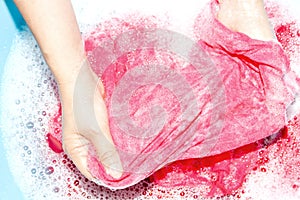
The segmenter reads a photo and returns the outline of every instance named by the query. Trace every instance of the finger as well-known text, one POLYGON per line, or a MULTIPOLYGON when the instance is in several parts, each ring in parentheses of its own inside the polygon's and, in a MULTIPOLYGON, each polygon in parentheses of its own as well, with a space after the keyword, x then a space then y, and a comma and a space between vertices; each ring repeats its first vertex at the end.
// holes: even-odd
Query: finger
POLYGON ((105 93, 105 89, 103 84, 100 78, 94 73, 92 73, 93 77, 97 82, 97 88, 103 98, 105 98, 106 94, 105 93))
POLYGON ((101 82, 91 69, 88 68, 80 73, 77 79, 78 84, 75 86, 74 97, 74 103, 73 107, 75 115, 75 121, 77 132, 81 134, 91 142, 96 150, 99 160, 102 164, 107 174, 108 174, 115 178, 120 178, 122 174, 123 169, 121 163, 120 158, 114 146, 109 130, 108 122, 108 118, 106 106, 102 96, 104 88, 101 82))
MULTIPOLYGON (((70 158, 81 173, 87 178, 92 181, 94 178, 88 170, 88 163, 87 161, 89 146, 90 143, 88 139, 85 138, 81 135, 73 132, 67 134, 63 134, 63 148, 65 152, 70 158)), ((65 130, 64 133, 66 132, 65 130)))
POLYGON ((118 153, 113 143, 106 137, 102 134, 96 133, 91 134, 94 135, 93 139, 91 140, 96 150, 97 154, 99 160, 103 166, 107 174, 111 176, 116 179, 120 178, 122 176, 123 170, 120 158, 118 153))
POLYGON ((122 176, 123 170, 120 158, 118 153, 116 149, 110 133, 108 119, 108 117, 105 103, 102 97, 96 93, 94 97, 95 102, 94 107, 96 115, 96 119, 98 123, 98 125, 100 129, 100 133, 93 132, 95 133, 89 134, 92 136, 91 141, 95 147, 97 152, 98 157, 100 161, 103 165, 106 171, 106 173, 110 175, 115 178, 119 178, 122 176))

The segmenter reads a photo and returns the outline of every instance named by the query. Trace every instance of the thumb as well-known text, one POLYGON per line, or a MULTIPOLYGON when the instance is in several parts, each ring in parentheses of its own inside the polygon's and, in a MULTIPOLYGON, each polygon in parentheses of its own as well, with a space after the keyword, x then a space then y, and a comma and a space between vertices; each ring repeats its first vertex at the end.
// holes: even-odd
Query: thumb
POLYGON ((118 179, 122 176, 123 170, 120 158, 118 153, 112 141, 111 137, 108 136, 108 134, 102 133, 94 133, 93 136, 90 141, 94 146, 96 150, 97 154, 99 160, 103 166, 107 174, 108 174, 114 178, 118 179))
POLYGON ((87 160, 89 147, 90 141, 84 137, 80 134, 69 130, 64 130, 63 133, 63 148, 65 152, 70 158, 76 166, 81 173, 87 178, 92 181, 94 178, 88 170, 88 165, 87 160))
POLYGON ((92 70, 86 62, 86 67, 82 69, 82 72, 78 75, 73 97, 73 105, 75 120, 76 128, 80 134, 89 140, 96 150, 98 158, 107 173, 114 178, 120 178, 123 171, 121 161, 112 139, 109 129, 107 108, 104 99, 105 93, 103 85, 101 81, 92 70))
MULTIPOLYGON (((98 125, 100 129, 99 131, 89 134, 91 136, 90 140, 96 149, 99 160, 102 164, 105 169, 106 173, 110 175, 115 178, 119 178, 122 176, 123 170, 120 158, 115 146, 112 138, 110 132, 107 111, 106 106, 103 98, 101 94, 103 91, 99 94, 97 91, 94 96, 94 107, 96 119, 98 125)), ((101 86, 103 86, 99 80, 96 88, 101 91, 101 86)), ((94 128, 89 130, 95 130, 94 128)))
POLYGON ((94 180, 95 179, 88 169, 88 162, 87 157, 88 159, 89 146, 91 143, 95 147, 99 161, 101 162, 107 174, 111 175, 112 177, 117 179, 121 177, 123 171, 121 162, 118 153, 115 148, 113 144, 102 134, 97 133, 89 134, 90 136, 93 135, 91 139, 86 138, 79 133, 72 132, 68 134, 65 133, 63 136, 63 148, 65 152, 70 158, 74 163, 79 170, 84 176, 90 180, 94 180))

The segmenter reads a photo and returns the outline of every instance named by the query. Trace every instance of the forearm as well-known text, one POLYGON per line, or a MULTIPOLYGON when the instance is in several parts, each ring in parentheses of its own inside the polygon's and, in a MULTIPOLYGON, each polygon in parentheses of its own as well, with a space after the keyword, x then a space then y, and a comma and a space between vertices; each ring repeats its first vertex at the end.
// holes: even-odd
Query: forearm
POLYGON ((36 39, 40 47, 46 61, 56 78, 59 84, 65 84, 65 82, 72 82, 75 78, 79 69, 85 54, 81 36, 70 0, 13 0, 19 9, 36 39))

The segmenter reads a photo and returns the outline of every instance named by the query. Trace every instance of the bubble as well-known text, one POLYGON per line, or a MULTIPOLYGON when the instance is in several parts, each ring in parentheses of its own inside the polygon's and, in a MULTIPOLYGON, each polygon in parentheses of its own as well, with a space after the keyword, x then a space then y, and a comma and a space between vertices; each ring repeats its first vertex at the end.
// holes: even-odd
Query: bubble
POLYGON ((28 150, 27 153, 29 155, 31 155, 31 150, 28 150))
POLYGON ((53 190, 53 192, 58 193, 60 191, 59 187, 54 187, 53 190))
POLYGON ((59 129, 61 128, 55 128, 54 132, 55 134, 59 134, 61 130, 59 129))
POLYGON ((34 123, 32 122, 28 122, 26 125, 26 126, 28 129, 32 129, 34 127, 34 123))
POLYGON ((24 146, 23 148, 24 150, 28 150, 28 146, 24 146))
POLYGON ((15 102, 15 104, 19 105, 20 104, 20 100, 18 98, 15 102))
POLYGON ((78 186, 79 185, 79 181, 77 180, 75 180, 74 183, 75 186, 78 186))
POLYGON ((36 169, 34 168, 30 170, 32 171, 31 172, 32 174, 36 174, 36 169))
POLYGON ((266 172, 267 171, 266 168, 263 167, 259 170, 262 172, 266 172))
POLYGON ((45 173, 48 175, 52 174, 54 172, 54 168, 51 166, 50 166, 45 169, 45 173))

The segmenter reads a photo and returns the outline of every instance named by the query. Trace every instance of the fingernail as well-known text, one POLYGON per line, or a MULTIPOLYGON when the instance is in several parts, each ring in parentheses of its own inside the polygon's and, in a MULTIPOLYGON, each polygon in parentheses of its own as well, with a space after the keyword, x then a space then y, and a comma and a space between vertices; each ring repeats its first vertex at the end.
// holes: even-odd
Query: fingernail
POLYGON ((105 170, 107 174, 108 174, 114 178, 117 179, 121 177, 123 172, 123 169, 121 164, 119 160, 117 161, 116 161, 112 163, 109 165, 105 166, 105 170))
POLYGON ((119 169, 121 168, 111 167, 105 167, 105 169, 106 173, 113 177, 113 178, 118 179, 122 176, 122 170, 119 169))

